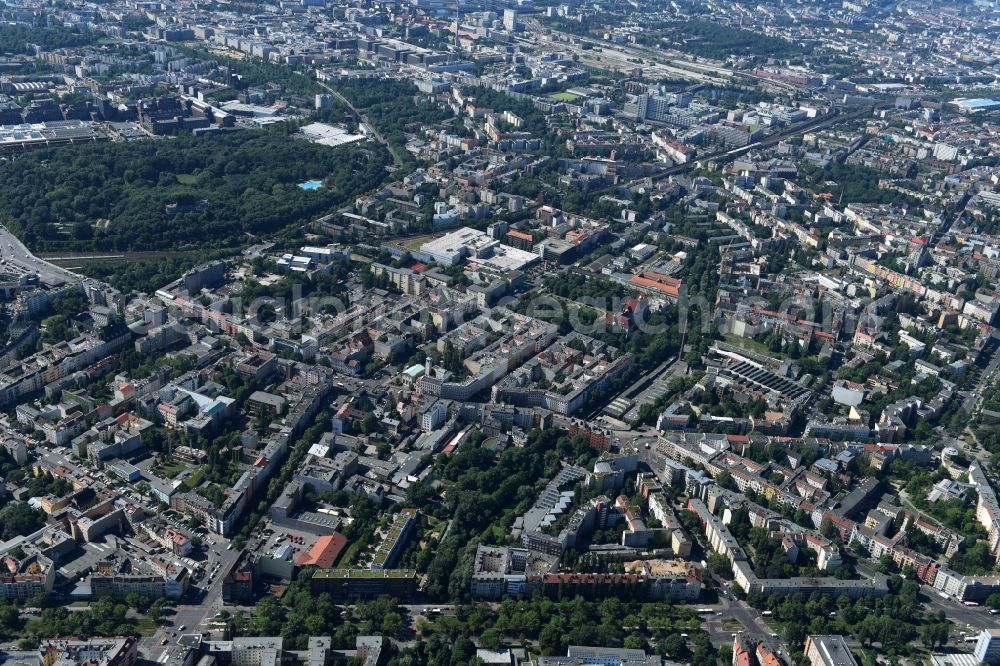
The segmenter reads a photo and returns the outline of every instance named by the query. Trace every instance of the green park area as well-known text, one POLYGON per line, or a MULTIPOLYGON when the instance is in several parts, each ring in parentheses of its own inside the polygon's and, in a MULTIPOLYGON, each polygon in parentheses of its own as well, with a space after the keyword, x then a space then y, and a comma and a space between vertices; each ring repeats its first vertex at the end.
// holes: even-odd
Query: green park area
POLYGON ((571 103, 579 101, 581 97, 572 93, 563 91, 561 92, 555 92, 548 95, 549 98, 564 102, 571 103))
POLYGON ((279 127, 206 136, 182 136, 166 141, 87 144, 28 154, 15 161, 0 162, 0 180, 5 184, 0 199, 0 219, 36 252, 119 252, 187 249, 177 239, 197 239, 200 250, 241 245, 252 235, 272 233, 313 220, 383 181, 390 159, 389 152, 368 146, 352 145, 333 148, 290 137, 288 128, 279 127), (297 184, 323 173, 324 188, 306 192, 297 184))

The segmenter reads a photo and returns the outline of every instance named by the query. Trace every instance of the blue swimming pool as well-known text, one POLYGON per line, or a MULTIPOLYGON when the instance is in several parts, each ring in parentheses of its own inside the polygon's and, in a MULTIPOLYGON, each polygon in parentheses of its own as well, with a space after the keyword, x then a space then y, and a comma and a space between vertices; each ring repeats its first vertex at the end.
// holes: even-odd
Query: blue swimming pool
POLYGON ((318 189, 322 187, 322 181, 318 180, 309 180, 298 185, 299 188, 305 190, 313 190, 318 189))

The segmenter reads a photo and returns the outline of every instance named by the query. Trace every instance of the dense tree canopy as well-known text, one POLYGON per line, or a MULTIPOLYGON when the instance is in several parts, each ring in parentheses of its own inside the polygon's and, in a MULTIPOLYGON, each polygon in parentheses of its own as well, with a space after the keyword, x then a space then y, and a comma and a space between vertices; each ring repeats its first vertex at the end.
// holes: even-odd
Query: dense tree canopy
POLYGON ((32 533, 44 525, 44 514, 31 508, 26 502, 10 502, 0 510, 0 536, 3 540, 7 540, 32 533))
POLYGON ((175 249, 196 241, 200 248, 241 243, 248 234, 269 233, 324 213, 383 181, 389 159, 385 151, 373 147, 347 146, 336 149, 289 138, 282 128, 266 131, 247 131, 200 137, 184 136, 171 140, 89 145, 37 152, 0 164, 0 217, 35 250, 146 250, 175 249), (324 188, 302 191, 297 184, 309 179, 323 179, 324 188), (180 204, 180 210, 167 211, 168 204, 180 204))
MULTIPOLYGON (((406 141, 405 130, 418 131, 426 126, 441 122, 453 116, 450 109, 420 97, 416 88, 412 83, 392 80, 343 80, 336 85, 336 90, 351 102, 380 133, 407 169, 416 168, 411 156, 404 148, 406 141)), ((334 114, 339 117, 340 111, 335 110, 334 114)))
POLYGON ((44 51, 87 45, 96 41, 96 34, 77 31, 59 26, 45 27, 29 27, 21 25, 1 25, 0 30, 0 53, 21 54, 34 54, 34 49, 29 45, 36 45, 44 51))
POLYGON ((179 256, 160 257, 153 261, 130 261, 87 264, 81 269, 85 274, 103 281, 124 292, 136 291, 150 293, 162 287, 190 269, 205 262, 225 256, 226 250, 196 251, 179 256))

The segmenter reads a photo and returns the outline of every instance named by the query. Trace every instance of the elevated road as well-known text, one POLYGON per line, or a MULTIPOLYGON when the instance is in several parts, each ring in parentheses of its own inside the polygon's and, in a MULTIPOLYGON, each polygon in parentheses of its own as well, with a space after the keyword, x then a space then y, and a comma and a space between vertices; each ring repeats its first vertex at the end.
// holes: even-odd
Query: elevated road
POLYGON ((37 274, 42 281, 49 284, 58 284, 66 282, 76 282, 82 280, 82 276, 48 262, 35 256, 17 237, 4 226, 0 224, 0 272, 20 274, 32 273, 37 274))
POLYGON ((341 93, 325 83, 320 81, 316 82, 348 108, 365 130, 368 133, 387 148, 393 157, 394 163, 398 166, 402 165, 402 160, 393 148, 376 128, 369 122, 367 117, 363 114, 341 93))

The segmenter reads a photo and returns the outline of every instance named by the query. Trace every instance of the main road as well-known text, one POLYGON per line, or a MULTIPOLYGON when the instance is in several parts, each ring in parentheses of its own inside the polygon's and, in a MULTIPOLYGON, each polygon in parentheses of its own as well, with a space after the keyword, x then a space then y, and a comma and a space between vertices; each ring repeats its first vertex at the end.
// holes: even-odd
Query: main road
POLYGON ((31 252, 18 238, 3 225, 0 225, 0 273, 17 272, 21 274, 28 273, 36 273, 42 281, 47 283, 74 282, 82 279, 80 275, 54 265, 35 256, 31 252))
POLYGON ((985 606, 966 606, 952 597, 942 598, 941 592, 930 586, 922 584, 920 590, 920 600, 923 604, 926 612, 933 613, 943 611, 946 617, 956 625, 956 630, 970 634, 977 633, 987 628, 996 629, 1000 628, 1000 616, 992 615, 985 606))
MULTIPOLYGON (((1000 353, 997 353, 997 340, 988 340, 986 352, 991 356, 987 366, 980 374, 974 385, 966 390, 962 407, 967 414, 972 414, 982 396, 984 391, 993 381, 996 377, 997 372, 1000 367, 1000 353)), ((999 337, 994 331, 993 338, 999 337)))
MULTIPOLYGON (((219 568, 197 603, 182 603, 176 606, 172 615, 166 615, 165 624, 152 635, 141 639, 140 650, 146 659, 153 662, 159 662, 170 645, 175 643, 181 635, 204 633, 208 631, 208 621, 223 608, 222 591, 224 577, 242 553, 239 549, 225 550, 226 541, 215 535, 210 536, 217 543, 213 548, 217 549, 219 554, 218 558, 219 568), (167 644, 161 645, 163 638, 168 638, 167 644)), ((189 589, 188 597, 193 592, 189 589)))

